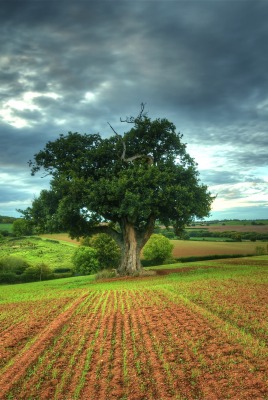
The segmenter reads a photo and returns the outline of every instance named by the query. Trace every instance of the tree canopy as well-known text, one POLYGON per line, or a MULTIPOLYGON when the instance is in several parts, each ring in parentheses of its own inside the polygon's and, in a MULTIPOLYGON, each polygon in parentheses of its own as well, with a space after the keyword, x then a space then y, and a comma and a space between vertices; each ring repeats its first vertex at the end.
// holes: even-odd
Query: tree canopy
POLYGON ((53 222, 69 232, 71 236, 77 238, 97 233, 106 233, 111 235, 118 243, 122 251, 122 257, 119 272, 123 274, 131 274, 140 270, 140 251, 153 232, 156 219, 168 227, 172 225, 177 233, 196 217, 201 218, 208 216, 213 199, 206 186, 200 183, 196 163, 186 151, 186 146, 182 141, 182 135, 176 132, 174 124, 165 119, 151 120, 144 112, 143 107, 137 118, 127 118, 124 122, 132 124, 131 129, 121 135, 112 128, 114 134, 108 138, 103 138, 98 134, 82 134, 69 132, 66 136, 61 134, 55 141, 49 141, 43 150, 36 154, 33 161, 29 162, 33 175, 43 168, 51 177, 51 191, 43 191, 41 195, 25 213, 40 226, 45 223, 53 227, 53 222), (42 212, 34 213, 41 205, 42 212))

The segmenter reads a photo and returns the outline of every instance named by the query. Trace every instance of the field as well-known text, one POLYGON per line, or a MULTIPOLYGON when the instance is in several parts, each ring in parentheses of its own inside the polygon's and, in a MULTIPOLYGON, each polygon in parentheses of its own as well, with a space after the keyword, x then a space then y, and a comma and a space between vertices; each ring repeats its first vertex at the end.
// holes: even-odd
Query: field
POLYGON ((209 241, 197 241, 191 240, 189 241, 171 240, 174 245, 173 255, 177 258, 182 257, 195 256, 220 255, 230 255, 239 254, 248 255, 256 253, 256 247, 259 246, 263 247, 267 253, 268 247, 268 242, 229 242, 215 241, 217 242, 209 241))
POLYGON ((42 262, 48 265, 51 269, 60 268, 72 268, 73 265, 71 260, 75 247, 75 243, 62 242, 58 242, 55 240, 43 238, 43 239, 36 237, 27 237, 27 238, 11 240, 13 239, 6 240, 1 243, 0 252, 0 258, 6 256, 12 255, 23 259, 32 265, 35 265, 42 262))
MULTIPOLYGON (((11 255, 22 258, 29 262, 32 266, 42 262, 48 265, 52 270, 56 268, 72 268, 73 265, 71 259, 78 242, 69 238, 67 234, 46 234, 39 238, 31 237, 19 240, 9 240, 1 243, 0 253, 0 257, 11 255)), ((232 255, 237 254, 248 255, 252 255, 256 254, 256 246, 262 246, 267 253, 268 247, 268 242, 228 242, 196 241, 192 240, 188 241, 178 240, 173 241, 174 247, 173 254, 175 258, 194 256, 223 255, 232 255)))
POLYGON ((0 231, 6 231, 10 233, 12 232, 13 228, 13 224, 8 223, 4 224, 6 223, 0 223, 0 231))
POLYGON ((255 257, 171 265, 154 268, 156 275, 139 278, 120 278, 101 282, 95 281, 93 276, 69 278, 58 280, 19 285, 1 286, 0 299, 0 330, 1 351, 0 399, 49 400, 53 399, 118 400, 164 400, 168 399, 191 400, 261 400, 268 399, 267 379, 268 335, 267 309, 268 299, 268 256, 255 257))
POLYGON ((261 225, 241 224, 222 224, 214 224, 206 226, 207 225, 197 225, 193 227, 188 228, 188 230, 201 230, 199 229, 207 230, 211 232, 221 232, 234 231, 239 233, 240 232, 249 232, 264 233, 268 233, 268 224, 267 221, 265 225, 261 225))

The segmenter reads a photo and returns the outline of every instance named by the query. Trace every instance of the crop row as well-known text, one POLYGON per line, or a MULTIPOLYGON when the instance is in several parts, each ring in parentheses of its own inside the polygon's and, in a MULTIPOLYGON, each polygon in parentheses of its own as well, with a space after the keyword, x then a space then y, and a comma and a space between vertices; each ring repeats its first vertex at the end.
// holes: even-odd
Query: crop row
MULTIPOLYGON (((267 377, 266 366, 267 350, 258 340, 251 337, 245 342, 243 332, 235 325, 227 325, 225 320, 204 307, 193 302, 181 294, 179 288, 174 284, 170 290, 165 288, 122 290, 92 290, 66 303, 61 304, 61 313, 57 307, 50 312, 55 316, 39 328, 38 313, 32 315, 34 329, 22 347, 17 347, 17 354, 13 354, 2 371, 0 382, 2 390, 2 399, 25 399, 29 400, 44 399, 72 400, 79 399, 178 399, 183 400, 204 399, 219 400, 228 398, 235 399, 264 399, 267 392, 266 382, 267 377)), ((19 339, 15 339, 14 346, 19 346, 19 339)))

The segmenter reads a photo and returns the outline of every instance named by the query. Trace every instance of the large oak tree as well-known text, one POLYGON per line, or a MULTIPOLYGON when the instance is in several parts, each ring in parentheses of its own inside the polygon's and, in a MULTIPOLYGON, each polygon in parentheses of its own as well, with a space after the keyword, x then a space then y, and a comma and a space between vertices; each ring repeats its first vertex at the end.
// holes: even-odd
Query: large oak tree
MULTIPOLYGON (((119 274, 128 275, 139 272, 141 268, 140 257, 141 250, 153 232, 156 220, 167 226, 173 226, 177 233, 188 223, 196 217, 201 218, 208 216, 213 199, 206 186, 200 183, 195 161, 188 154, 181 134, 177 133, 174 124, 165 119, 152 120, 145 114, 143 107, 137 118, 128 118, 124 121, 130 129, 121 136, 113 129, 113 136, 104 139, 98 134, 90 134, 69 133, 47 143, 44 149, 35 155, 30 164, 33 174, 43 168, 51 177, 51 192, 42 193, 40 199, 35 199, 35 208, 53 198, 53 207, 47 207, 48 212, 46 219, 54 220, 76 238, 102 232, 107 233, 115 239, 121 248, 122 254, 119 274)), ((31 215, 30 208, 27 215, 31 215)))

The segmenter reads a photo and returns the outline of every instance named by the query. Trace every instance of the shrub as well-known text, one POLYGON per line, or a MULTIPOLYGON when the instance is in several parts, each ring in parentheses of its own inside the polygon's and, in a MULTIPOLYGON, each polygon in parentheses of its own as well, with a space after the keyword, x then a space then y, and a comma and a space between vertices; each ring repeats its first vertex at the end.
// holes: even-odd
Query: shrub
POLYGON ((266 252, 266 250, 264 246, 256 246, 255 251, 257 256, 258 255, 264 255, 266 252))
POLYGON ((8 272, 13 273, 16 275, 22 275, 27 268, 31 265, 23 259, 18 257, 12 256, 5 256, 0 259, 0 272, 2 273, 6 273, 8 272))
POLYGON ((28 221, 24 219, 18 219, 13 222, 13 232, 15 236, 20 236, 25 235, 27 236, 32 234, 33 232, 33 227, 32 222, 28 221))
POLYGON ((118 268, 120 260, 121 253, 119 247, 115 241, 112 237, 104 233, 100 233, 95 235, 91 237, 84 237, 80 243, 84 246, 88 246, 95 249, 100 266, 101 269, 107 269, 118 268))
POLYGON ((0 275, 0 284, 5 283, 11 283, 9 284, 17 283, 19 279, 19 276, 12 272, 1 272, 0 275))
POLYGON ((143 251, 143 255, 145 260, 150 260, 152 263, 157 264, 162 264, 164 261, 172 258, 172 255, 173 245, 168 238, 160 234, 153 234, 144 247, 143 251))
POLYGON ((91 247, 80 246, 75 252, 72 258, 72 259, 74 266, 74 272, 78 274, 85 275, 89 275, 94 273, 98 271, 100 266, 97 256, 97 250, 91 247))
POLYGON ((38 281, 51 279, 53 276, 51 269, 46 264, 42 263, 41 263, 34 266, 31 266, 26 269, 22 276, 22 280, 25 282, 38 281))
POLYGON ((104 279, 108 279, 113 278, 117 276, 116 270, 114 268, 113 270, 109 269, 104 269, 98 272, 97 273, 95 279, 97 280, 104 279))

